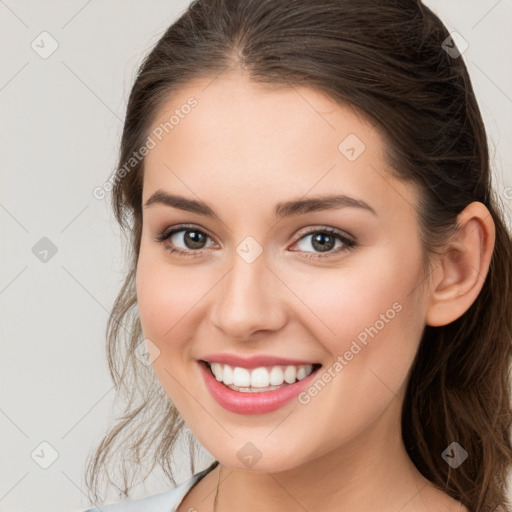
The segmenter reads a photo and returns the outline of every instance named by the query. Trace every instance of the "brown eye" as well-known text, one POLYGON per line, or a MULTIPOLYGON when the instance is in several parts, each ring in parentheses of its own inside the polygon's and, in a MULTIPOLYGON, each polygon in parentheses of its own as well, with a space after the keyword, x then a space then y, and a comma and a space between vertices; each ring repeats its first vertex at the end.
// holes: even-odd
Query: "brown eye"
POLYGON ((210 237, 204 232, 192 226, 180 226, 180 227, 160 233, 155 239, 157 241, 165 245, 166 249, 173 253, 186 256, 192 256, 201 255, 207 241, 210 237))
POLYGON ((298 244, 311 237, 310 241, 304 244, 302 249, 298 249, 302 252, 312 252, 307 250, 308 246, 313 249, 313 253, 304 256, 309 259, 330 257, 344 251, 353 249, 357 243, 354 240, 350 239, 341 232, 332 228, 323 228, 310 231, 302 235, 296 243, 298 244), (338 240, 340 243, 335 251, 333 251, 338 240), (317 251, 316 255, 314 251, 317 251))
MULTIPOLYGON (((310 259, 319 259, 334 256, 342 252, 350 250, 356 246, 356 242, 348 237, 342 232, 332 228, 324 228, 320 229, 312 230, 303 234, 299 238, 294 245, 298 245, 311 236, 310 242, 297 252, 302 252, 307 253, 304 257, 310 259), (314 251, 307 251, 308 246, 314 251), (337 247, 336 242, 340 242, 337 247)), ((193 226, 181 226, 161 233, 154 240, 164 244, 166 249, 171 253, 181 256, 199 256, 203 254, 207 240, 212 238, 209 235, 193 226)))
POLYGON ((207 239, 207 235, 200 231, 191 229, 176 231, 173 235, 183 232, 182 240, 188 249, 202 249, 207 239))

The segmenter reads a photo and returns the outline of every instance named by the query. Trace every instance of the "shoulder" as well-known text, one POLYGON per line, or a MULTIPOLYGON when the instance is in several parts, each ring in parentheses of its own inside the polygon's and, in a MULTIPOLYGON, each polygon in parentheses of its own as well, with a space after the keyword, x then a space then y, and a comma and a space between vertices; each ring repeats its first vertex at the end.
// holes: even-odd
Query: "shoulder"
POLYGON ((178 486, 172 489, 149 496, 132 500, 126 500, 99 506, 82 511, 83 512, 155 512, 156 509, 160 512, 175 512, 177 508, 187 493, 193 486, 197 482, 217 465, 219 461, 214 461, 208 468, 194 475, 189 479, 178 486))
POLYGON ((197 476, 195 476, 175 488, 149 496, 137 499, 121 501, 88 509, 82 512, 152 512, 158 507, 163 512, 174 512, 180 501, 197 480, 197 476))
POLYGON ((426 497, 425 503, 428 503, 428 510, 435 510, 438 512, 470 512, 469 509, 460 502, 452 497, 440 488, 434 485, 430 481, 427 494, 422 494, 425 499, 426 497))

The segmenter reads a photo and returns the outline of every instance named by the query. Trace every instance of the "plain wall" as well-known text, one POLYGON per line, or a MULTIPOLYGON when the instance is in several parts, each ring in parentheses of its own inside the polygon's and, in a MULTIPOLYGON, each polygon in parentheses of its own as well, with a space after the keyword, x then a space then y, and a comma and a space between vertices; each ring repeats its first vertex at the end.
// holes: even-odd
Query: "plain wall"
MULTIPOLYGON (((0 3, 0 45, 1 165, 0 212, 2 231, 0 298, 2 311, 0 424, 1 430, 0 511, 69 511, 87 508, 83 475, 85 458, 104 433, 113 414, 114 387, 108 375, 104 346, 104 334, 108 313, 122 282, 124 257, 119 232, 106 200, 97 200, 91 192, 114 171, 126 101, 139 63, 173 20, 188 5, 188 1, 151 0, 146 2, 84 0, 43 2, 6 0, 0 3), (46 59, 40 55, 51 50, 54 39, 59 47, 46 59), (40 466, 52 462, 53 449, 59 455, 46 470, 40 466)), ((470 43, 464 57, 469 69, 489 135, 496 187, 509 210, 512 199, 512 80, 510 63, 512 56, 512 3, 508 0, 430 0, 425 3, 435 9, 450 30, 459 32, 470 43)), ((158 475, 137 491, 140 496, 161 491, 170 486, 158 475)), ((183 459, 181 480, 189 479, 187 459, 183 459)))

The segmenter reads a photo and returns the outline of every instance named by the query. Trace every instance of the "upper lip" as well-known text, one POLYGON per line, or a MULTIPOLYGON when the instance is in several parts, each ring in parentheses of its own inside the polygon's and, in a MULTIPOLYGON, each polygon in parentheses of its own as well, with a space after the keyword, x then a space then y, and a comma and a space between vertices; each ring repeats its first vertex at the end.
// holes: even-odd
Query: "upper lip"
POLYGON ((220 363, 227 364, 234 367, 241 367, 251 369, 261 367, 280 365, 293 365, 297 366, 310 364, 315 365, 320 365, 320 363, 302 360, 298 360, 269 355, 258 355, 245 357, 234 354, 222 353, 214 354, 205 355, 201 360, 211 363, 220 363))

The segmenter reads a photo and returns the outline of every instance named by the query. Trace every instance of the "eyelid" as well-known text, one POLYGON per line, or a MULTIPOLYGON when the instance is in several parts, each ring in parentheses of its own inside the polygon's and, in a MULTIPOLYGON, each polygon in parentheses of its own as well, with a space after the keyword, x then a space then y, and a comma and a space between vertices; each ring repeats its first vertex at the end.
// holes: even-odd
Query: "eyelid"
MULTIPOLYGON (((157 234, 154 238, 156 241, 165 242, 169 237, 178 232, 190 230, 195 230, 205 234, 211 239, 214 240, 214 237, 205 229, 197 225, 191 224, 182 224, 167 228, 157 234)), ((198 250, 193 252, 199 252, 198 250)))
POLYGON ((301 251, 299 250, 291 252, 304 252, 305 256, 303 258, 314 260, 333 259, 342 254, 350 251, 356 248, 358 244, 353 236, 340 229, 327 226, 319 226, 315 227, 309 227, 299 232, 292 244, 292 246, 298 243, 303 239, 318 233, 327 233, 342 242, 342 246, 324 253, 312 251, 301 251))
MULTIPOLYGON (((294 238, 294 243, 299 240, 304 236, 318 232, 325 231, 334 233, 355 241, 355 237, 349 233, 340 229, 331 227, 326 225, 319 225, 315 227, 307 227, 300 230, 294 238)), ((213 240, 215 238, 206 229, 194 224, 182 224, 166 229, 165 229, 154 238, 158 241, 165 239, 179 231, 190 229, 195 229, 205 234, 213 240)))
POLYGON ((300 230, 294 239, 294 243, 302 238, 306 235, 310 235, 319 232, 326 232, 337 235, 341 237, 355 242, 355 237, 343 230, 329 226, 325 225, 317 225, 319 226, 308 227, 300 230))
MULTIPOLYGON (((322 225, 317 226, 302 228, 294 238, 292 246, 307 236, 313 235, 316 233, 328 233, 336 237, 343 242, 344 247, 332 251, 328 251, 324 254, 320 252, 308 251, 291 251, 294 252, 304 252, 315 256, 305 257, 311 259, 320 259, 334 257, 340 253, 349 251, 357 245, 355 238, 350 234, 338 228, 322 225)), ((195 230, 204 234, 209 238, 217 245, 219 245, 206 229, 194 224, 180 224, 164 230, 154 237, 155 241, 165 244, 170 237, 179 232, 190 230, 195 230)), ((189 250, 177 249, 166 249, 173 253, 186 256, 201 256, 207 249, 189 250)))

